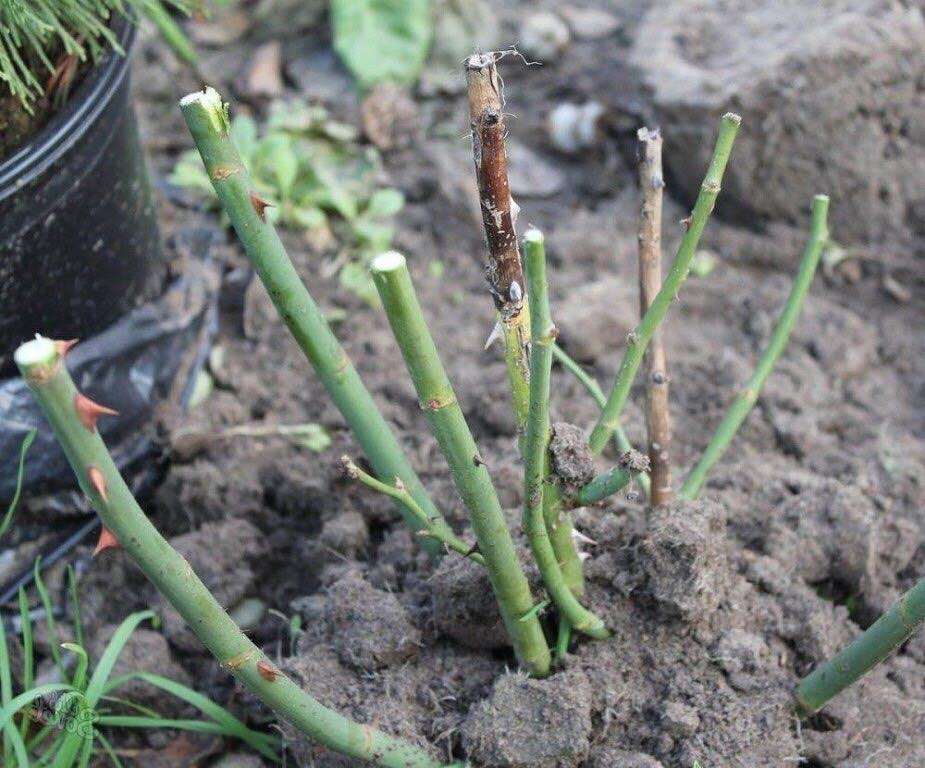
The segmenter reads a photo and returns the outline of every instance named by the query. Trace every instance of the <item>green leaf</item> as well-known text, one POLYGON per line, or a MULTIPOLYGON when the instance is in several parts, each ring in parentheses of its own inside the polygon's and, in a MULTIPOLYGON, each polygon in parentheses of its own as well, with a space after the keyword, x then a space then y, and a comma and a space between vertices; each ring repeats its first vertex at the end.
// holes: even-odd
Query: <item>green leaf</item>
POLYGON ((323 211, 318 206, 293 206, 289 212, 289 220, 298 226, 308 229, 316 229, 324 226, 327 220, 323 211))
POLYGON ((405 201, 404 195, 398 190, 390 188, 387 188, 378 190, 371 196, 364 209, 363 215, 367 217, 378 218, 383 218, 393 216, 399 212, 404 205, 405 201))
POLYGON ((356 262, 348 262, 339 272, 339 283, 345 288, 349 290, 371 306, 378 306, 378 293, 366 266, 356 262))
POLYGON ((334 49, 362 89, 367 90, 381 82, 391 82, 408 86, 415 82, 425 61, 433 35, 430 0, 332 0, 330 6, 334 49))
POLYGON ((296 443, 314 452, 322 452, 330 446, 332 440, 329 434, 321 425, 314 423, 308 423, 291 428, 290 435, 291 439, 296 443))
POLYGON ((352 232, 356 241, 364 250, 376 255, 388 249, 394 235, 394 230, 392 226, 368 219, 364 216, 352 223, 352 232))
POLYGON ((283 133, 275 133, 268 136, 260 142, 255 157, 256 161, 255 165, 273 177, 280 197, 285 200, 289 198, 298 176, 299 166, 298 158, 294 150, 293 143, 289 136, 283 133))
POLYGON ((250 117, 246 115, 238 115, 231 122, 230 135, 236 146, 246 167, 250 167, 258 146, 258 131, 256 122, 250 117))

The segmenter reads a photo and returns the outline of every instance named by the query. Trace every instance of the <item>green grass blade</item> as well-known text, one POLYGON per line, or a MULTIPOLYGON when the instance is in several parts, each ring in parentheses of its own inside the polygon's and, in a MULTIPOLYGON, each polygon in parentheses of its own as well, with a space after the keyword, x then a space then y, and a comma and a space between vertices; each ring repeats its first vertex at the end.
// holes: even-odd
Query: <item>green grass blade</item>
POLYGON ((125 645, 139 625, 146 620, 156 620, 156 615, 151 611, 141 611, 132 614, 123 621, 117 629, 107 646, 95 668, 86 690, 86 698, 89 707, 95 708, 106 689, 106 684, 114 666, 125 645))
POLYGON ((103 735, 98 733, 97 738, 103 750, 111 762, 114 768, 125 768, 115 751, 107 739, 103 735))
POLYGON ((238 738, 269 759, 279 763, 279 757, 267 744, 278 745, 278 739, 250 729, 224 708, 202 694, 170 679, 150 673, 134 673, 112 680, 106 688, 107 693, 129 680, 141 680, 161 689, 193 706, 222 727, 226 736, 238 738))
POLYGON ((66 669, 63 664, 61 654, 58 646, 57 629, 52 604, 46 587, 41 577, 40 569, 41 557, 37 557, 34 568, 34 580, 44 609, 49 648, 54 661, 64 680, 69 679, 66 669))
MULTIPOLYGON (((5 629, 1 620, 0 622, 0 704, 6 706, 12 698, 12 678, 11 667, 5 629)), ((4 766, 11 764, 14 740, 10 732, 15 730, 12 722, 4 726, 3 752, 4 766)))
POLYGON ((66 570, 66 575, 71 611, 71 618, 74 631, 76 644, 82 647, 85 645, 83 641, 83 632, 81 615, 78 596, 76 575, 73 567, 69 564, 66 570))
POLYGON ((12 720, 13 716, 23 708, 31 703, 37 698, 53 693, 64 691, 74 691, 73 687, 67 683, 57 683, 38 686, 14 697, 5 705, 0 710, 0 727, 5 726, 8 722, 12 720))
POLYGON ((82 690, 86 684, 89 661, 86 651, 83 647, 74 643, 64 643, 61 647, 74 653, 77 657, 77 665, 72 680, 72 684, 77 690, 82 690))
POLYGON ((0 525, 0 539, 4 536, 12 522, 14 514, 20 500, 23 482, 26 453, 34 441, 37 431, 34 429, 27 434, 22 443, 20 451, 15 491, 0 525))

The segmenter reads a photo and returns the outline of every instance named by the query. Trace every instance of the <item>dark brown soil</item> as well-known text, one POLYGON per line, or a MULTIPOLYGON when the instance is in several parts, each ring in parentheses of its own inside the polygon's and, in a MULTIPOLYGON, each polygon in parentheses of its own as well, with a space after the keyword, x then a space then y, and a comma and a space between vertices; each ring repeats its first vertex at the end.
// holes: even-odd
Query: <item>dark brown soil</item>
MULTIPOLYGON (((216 391, 183 424, 207 431, 244 423, 321 423, 333 433, 332 447, 318 454, 274 440, 215 441, 193 456, 175 456, 147 509, 231 609, 256 596, 272 611, 250 630, 322 703, 475 765, 610 768, 785 768, 799 764, 820 768, 911 768, 925 764, 925 637, 921 637, 802 726, 792 714, 790 695, 799 677, 854 636, 923 572, 925 317, 921 276, 910 271, 908 295, 883 289, 894 256, 888 250, 862 250, 817 278, 789 348, 751 415, 696 504, 676 504, 650 514, 626 496, 575 514, 587 557, 588 603, 614 630, 609 642, 575 642, 566 666, 546 681, 530 681, 515 671, 485 579, 475 564, 448 557, 438 568, 423 556, 387 501, 345 481, 338 458, 358 450, 312 371, 271 310, 261 287, 242 293, 242 254, 229 244, 216 391), (288 617, 302 616, 302 632, 291 638, 288 617)), ((537 154, 562 183, 548 199, 519 195, 520 219, 547 230, 554 313, 565 345, 579 353, 602 382, 610 381, 636 313, 635 182, 623 154, 644 100, 624 61, 639 12, 628 4, 614 11, 624 26, 605 40, 573 41, 559 63, 538 68, 505 61, 510 141, 537 154), (614 134, 574 159, 555 154, 545 138, 543 116, 564 98, 599 98, 613 111, 614 134)), ((410 201, 400 218, 396 246, 406 253, 435 339, 515 531, 519 526, 521 476, 499 350, 482 351, 495 312, 479 267, 484 252, 468 147, 465 99, 457 95, 416 99, 424 142, 386 155, 392 179, 410 201), (440 278, 428 266, 438 259, 445 268, 440 278)), ((720 259, 712 275, 689 280, 666 326, 677 474, 695 460, 767 338, 797 260, 802 233, 781 223, 755 231, 723 209, 722 197, 705 243, 720 259)), ((347 310, 335 328, 441 509, 464 536, 472 536, 381 313, 324 277, 324 260, 297 234, 287 234, 290 253, 322 308, 347 310)), ((190 145, 174 103, 199 82, 176 66, 160 44, 147 41, 139 55, 136 86, 153 173, 162 180, 178 150, 190 145)), ((103 626, 156 599, 119 552, 97 558, 81 586, 91 625, 103 626)), ((169 614, 161 631, 195 686, 257 722, 268 714, 209 660, 169 614)), ((323 99, 330 66, 324 40, 293 30, 284 43, 288 90, 323 99)), ((204 57, 208 81, 246 101, 240 86, 252 43, 236 40, 204 57)), ((597 411, 578 383, 558 369, 554 374, 553 419, 588 427, 597 411)), ((217 226, 215 218, 161 196, 164 233, 217 226)), ((301 767, 352 765, 286 731, 292 756, 301 767)), ((347 119, 359 120, 359 99, 345 88, 331 88, 328 106, 347 119)), ((678 241, 688 197, 666 206, 666 251, 678 241)), ((643 436, 639 396, 634 396, 625 425, 637 445, 643 436)), ((514 38, 519 7, 505 3, 500 15, 504 34, 514 38)), ((153 765, 164 744, 153 739, 134 765, 153 765)), ((165 412, 167 434, 184 421, 165 412)))

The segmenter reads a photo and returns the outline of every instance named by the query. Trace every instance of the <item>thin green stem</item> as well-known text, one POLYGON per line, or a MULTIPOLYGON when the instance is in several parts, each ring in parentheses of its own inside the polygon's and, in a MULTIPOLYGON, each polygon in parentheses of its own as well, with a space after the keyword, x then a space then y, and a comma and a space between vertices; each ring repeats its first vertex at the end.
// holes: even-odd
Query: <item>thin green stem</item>
POLYGON ((800 682, 796 694, 798 715, 804 717, 816 712, 835 696, 883 661, 918 629, 925 618, 925 578, 901 597, 898 602, 846 648, 835 656, 818 667, 800 682))
POLYGON ((575 506, 588 506, 598 502, 620 491, 641 474, 647 471, 649 464, 646 456, 636 451, 629 451, 621 456, 618 464, 608 471, 596 477, 580 489, 573 499, 575 506))
MULTIPOLYGON (((596 403, 602 409, 606 403, 606 396, 599 384, 581 365, 564 351, 558 344, 554 344, 552 348, 553 358, 581 384, 596 403)), ((622 454, 634 449, 621 425, 617 424, 613 432, 613 440, 618 452, 622 454)), ((650 480, 647 474, 641 472, 636 479, 637 484, 648 500, 650 492, 650 480)))
POLYGON ((396 477, 393 486, 385 483, 365 472, 346 456, 341 459, 348 477, 375 491, 391 498, 408 509, 424 526, 417 534, 431 536, 444 544, 447 548, 484 565, 484 558, 477 552, 475 548, 456 536, 448 536, 433 528, 432 523, 421 508, 409 493, 401 479, 396 477))
POLYGON ((155 26, 163 39, 183 63, 192 66, 198 62, 198 56, 195 49, 181 27, 160 0, 147 0, 143 12, 155 26))
POLYGON ((98 513, 104 526, 113 532, 120 545, 183 618, 223 667, 286 721, 321 744, 352 757, 396 768, 438 768, 443 764, 424 749, 363 724, 353 722, 321 704, 276 668, 271 661, 235 624, 191 568, 190 564, 163 538, 139 506, 118 471, 98 431, 83 424, 74 405, 78 393, 54 341, 40 337, 21 346, 15 353, 16 363, 61 444, 82 489, 98 513))
MULTIPOLYGON (((544 516, 544 495, 553 488, 549 473, 548 449, 550 433, 549 404, 552 355, 551 351, 557 332, 550 315, 543 235, 537 229, 530 229, 523 238, 531 324, 530 372, 530 404, 527 421, 524 454, 524 503, 523 526, 546 589, 560 613, 574 629, 597 639, 603 639, 610 636, 602 620, 581 605, 565 578, 558 554, 554 549, 544 516)), ((570 535, 568 545, 580 569, 580 564, 570 535)), ((558 511, 560 518, 567 515, 560 507, 558 511)))
POLYGON ((813 201, 811 222, 809 235, 793 285, 780 317, 751 377, 733 401, 698 462, 686 478, 679 492, 682 498, 693 499, 698 496, 709 471, 720 458, 755 404, 763 386, 785 348, 806 296, 828 237, 827 218, 829 198, 818 194, 813 201))
POLYGON ((626 404, 633 381, 649 342, 665 316, 686 277, 701 235, 719 193, 722 178, 741 119, 738 115, 727 113, 722 119, 711 161, 673 263, 660 288, 635 330, 628 337, 626 351, 601 414, 589 437, 589 443, 594 454, 600 453, 617 425, 626 404))
POLYGON ((416 391, 433 433, 448 463, 455 486, 470 515, 473 527, 505 625, 520 663, 534 676, 545 676, 550 670, 550 654, 538 618, 530 613, 533 603, 528 584, 520 565, 496 492, 473 439, 426 324, 403 255, 390 252, 376 257, 371 264, 372 276, 416 391))
MULTIPOLYGON (((237 233, 255 271, 265 286, 275 306, 344 418, 378 477, 402 477, 410 494, 442 533, 452 536, 452 531, 442 518, 404 454, 392 431, 324 317, 299 277, 273 225, 266 219, 263 202, 257 195, 230 135, 227 108, 216 91, 208 87, 204 92, 191 94, 182 100, 180 106, 214 188, 237 233)), ((435 558, 441 553, 440 542, 431 538, 421 538, 422 546, 435 558)), ((410 528, 420 530, 422 525, 405 507, 397 506, 410 528)))

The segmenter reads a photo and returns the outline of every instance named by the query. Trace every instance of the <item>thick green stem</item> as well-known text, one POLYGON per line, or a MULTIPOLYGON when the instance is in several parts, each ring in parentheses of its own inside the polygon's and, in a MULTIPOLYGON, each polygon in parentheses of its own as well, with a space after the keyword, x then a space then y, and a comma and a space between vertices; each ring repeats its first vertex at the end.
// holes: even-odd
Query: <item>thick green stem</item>
POLYGON ((327 708, 275 668, 271 660, 256 647, 227 614, 191 568, 190 564, 160 535, 139 506, 115 466, 96 428, 81 421, 76 406, 78 393, 54 341, 40 337, 21 346, 15 353, 16 363, 61 444, 82 489, 98 513, 104 526, 113 532, 121 546, 225 668, 281 717, 321 744, 352 757, 396 768, 438 768, 443 764, 420 747, 381 732, 371 726, 356 723, 327 708))
POLYGON ((764 384, 785 348, 813 278, 828 236, 827 226, 828 196, 817 195, 813 202, 809 237, 802 256, 799 268, 784 308, 767 346, 761 356, 751 377, 733 401, 698 462, 686 478, 679 492, 682 498, 692 499, 698 496, 709 471, 722 455, 754 405, 764 384))
POLYGON ((484 558, 471 546, 461 539, 455 536, 448 536, 444 533, 433 529, 432 522, 409 493, 400 478, 394 478, 394 484, 390 485, 381 481, 364 471, 345 455, 341 460, 347 474, 351 478, 370 489, 387 496, 408 509, 422 524, 424 528, 417 532, 418 536, 430 536, 441 542, 450 551, 454 551, 479 563, 484 565, 484 558))
MULTIPOLYGON (((276 308, 337 406, 378 477, 401 477, 411 495, 443 534, 452 535, 452 531, 442 518, 404 454, 399 444, 341 345, 298 275, 273 225, 266 219, 263 202, 257 195, 230 135, 227 108, 216 91, 208 87, 204 92, 191 94, 182 100, 180 106, 214 188, 237 233, 255 271, 265 286, 276 308)), ((442 550, 439 542, 431 538, 421 538, 422 546, 435 558, 442 550)), ((421 530, 420 522, 403 506, 397 505, 407 524, 415 530, 421 530)))
MULTIPOLYGON (((554 549, 544 516, 544 495, 554 488, 549 473, 548 449, 550 432, 549 405, 552 350, 557 332, 550 315, 543 235, 538 230, 530 229, 524 239, 526 270, 531 321, 530 374, 530 399, 524 452, 525 494, 523 526, 545 586, 554 604, 573 628, 594 638, 601 639, 610 636, 602 620, 582 606, 567 582, 557 553, 554 549)), ((580 564, 570 535, 568 546, 580 568, 580 564)), ((561 519, 568 516, 560 507, 558 525, 562 527, 561 519)))
POLYGON ((722 177, 742 118, 729 112, 722 119, 712 158, 690 218, 686 223, 687 230, 680 244, 673 263, 660 288, 635 330, 629 335, 625 353, 603 410, 589 437, 592 453, 599 454, 605 446, 621 417, 634 379, 650 340, 663 319, 686 277, 701 235, 719 193, 722 177))
POLYGON ((616 493, 625 487, 636 478, 649 469, 649 463, 646 456, 636 451, 629 451, 622 455, 618 464, 608 471, 596 477, 580 489, 572 500, 575 506, 589 506, 602 500, 616 493))
POLYGON ((885 659, 917 630, 925 618, 925 578, 901 597, 897 603, 844 650, 818 667, 801 681, 796 693, 798 715, 805 717, 817 711, 836 695, 868 672, 885 659))
POLYGON ((391 252, 376 257, 371 264, 372 275, 419 399, 435 437, 448 463, 455 486, 470 515, 480 552, 484 558, 501 614, 520 663, 534 676, 543 676, 549 673, 550 653, 533 605, 528 583, 521 568, 495 489, 466 422, 426 324, 403 255, 391 252))
MULTIPOLYGON (((564 351, 559 345, 555 344, 552 349, 554 357, 564 369, 570 373, 585 389, 601 409, 606 405, 606 396, 599 384, 581 365, 564 351)), ((634 449, 628 437, 620 424, 616 424, 613 433, 614 443, 619 453, 623 454, 634 449)), ((640 473, 635 481, 648 500, 650 494, 650 479, 646 473, 640 473)))

